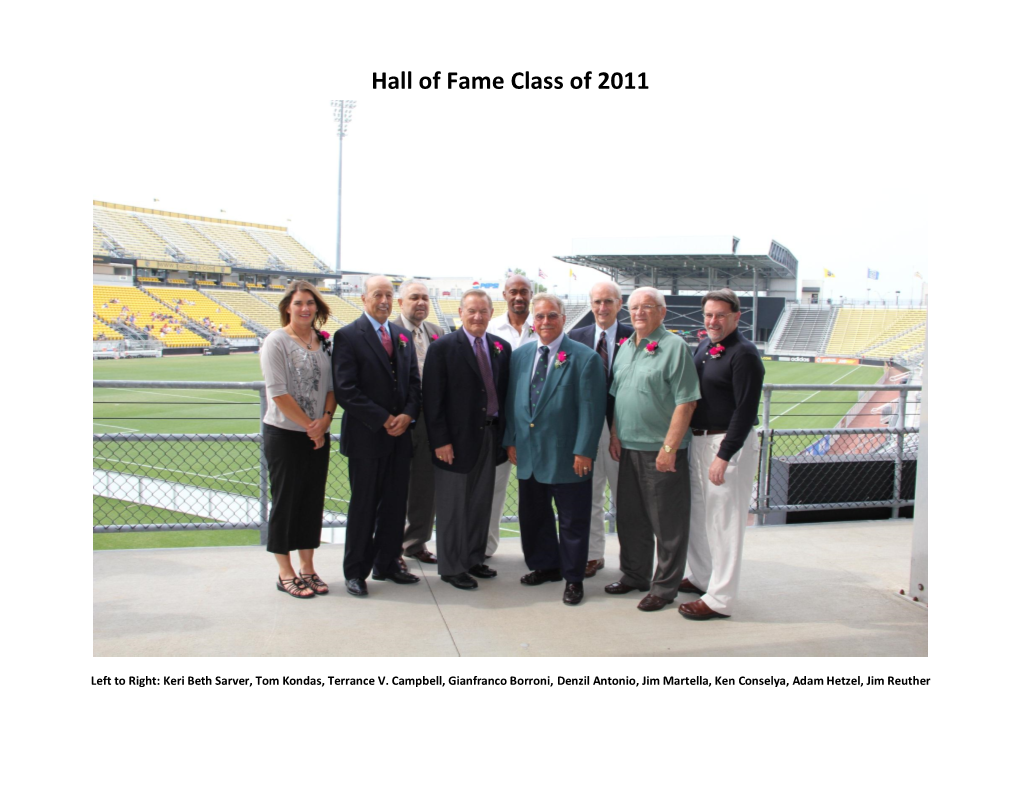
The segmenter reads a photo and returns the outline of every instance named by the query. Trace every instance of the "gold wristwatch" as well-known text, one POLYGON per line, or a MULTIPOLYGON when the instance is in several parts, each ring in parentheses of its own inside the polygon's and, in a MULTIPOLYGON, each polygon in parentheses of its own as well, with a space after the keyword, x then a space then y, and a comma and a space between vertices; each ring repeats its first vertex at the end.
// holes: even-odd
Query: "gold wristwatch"
POLYGON ((663 444, 663 449, 667 454, 672 452, 675 450, 667 444, 663 444))

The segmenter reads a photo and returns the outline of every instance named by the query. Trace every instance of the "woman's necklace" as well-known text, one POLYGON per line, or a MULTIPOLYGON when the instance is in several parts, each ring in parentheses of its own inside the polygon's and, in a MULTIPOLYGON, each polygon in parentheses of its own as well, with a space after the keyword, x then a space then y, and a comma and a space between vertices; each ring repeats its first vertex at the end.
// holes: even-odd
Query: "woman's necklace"
POLYGON ((315 335, 314 328, 311 332, 307 340, 302 339, 297 335, 295 330, 291 327, 291 335, 296 339, 306 344, 307 349, 311 350, 312 344, 313 339, 315 335))

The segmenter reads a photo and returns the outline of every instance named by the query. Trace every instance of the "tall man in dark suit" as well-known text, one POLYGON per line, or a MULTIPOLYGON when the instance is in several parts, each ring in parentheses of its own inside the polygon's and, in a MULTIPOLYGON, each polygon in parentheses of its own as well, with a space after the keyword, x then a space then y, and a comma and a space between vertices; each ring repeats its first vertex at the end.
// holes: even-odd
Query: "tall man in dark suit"
MULTIPOLYGON (((419 417, 411 429, 412 441, 412 456, 407 508, 407 519, 403 541, 403 555, 430 564, 436 564, 436 556, 426 548, 433 535, 433 525, 436 513, 431 453, 428 446, 424 417, 419 417)), ((439 325, 427 321, 430 310, 430 301, 427 287, 422 282, 412 279, 403 281, 398 292, 398 304, 400 311, 395 322, 407 330, 415 351, 419 373, 422 373, 426 354, 431 342, 446 332, 439 325)))
MULTIPOLYGON (((612 382, 617 347, 633 333, 633 328, 619 323, 617 317, 622 305, 622 294, 617 284, 611 281, 598 283, 590 290, 590 301, 595 323, 569 332, 568 336, 572 339, 594 349, 602 360, 608 387, 612 382)), ((607 395, 606 417, 593 467, 592 480, 593 488, 591 528, 585 577, 590 578, 605 566, 605 531, 604 508, 605 488, 608 480, 614 506, 618 505, 618 492, 619 462, 611 457, 609 447, 615 398, 607 395)))
POLYGON ((358 597, 367 595, 366 579, 370 570, 374 580, 391 580, 400 584, 418 583, 419 578, 403 569, 400 558, 410 472, 411 434, 408 428, 419 413, 421 401, 420 378, 411 340, 398 324, 387 322, 393 305, 393 286, 385 276, 373 276, 366 281, 363 300, 366 314, 335 332, 333 355, 334 392, 338 403, 343 409, 340 450, 348 459, 351 494, 347 519, 344 566, 347 592, 358 597))
POLYGON ((496 463, 507 460, 501 444, 504 426, 506 396, 509 378, 511 348, 498 337, 485 333, 493 312, 491 297, 482 290, 468 290, 462 297, 459 311, 463 328, 435 341, 428 351, 425 365, 423 406, 429 441, 432 448, 437 506, 437 542, 439 571, 442 580, 460 589, 477 589, 476 577, 490 579, 497 575, 484 562, 494 487, 496 463))
POLYGON ((560 298, 543 292, 533 299, 534 323, 538 341, 521 345, 512 357, 507 401, 508 417, 504 440, 511 462, 517 465, 521 538, 526 562, 531 572, 520 578, 524 585, 537 585, 550 581, 566 580, 563 602, 572 606, 581 602, 589 542, 592 494, 591 471, 605 417, 606 383, 602 361, 593 350, 564 336, 565 308, 560 298), (554 500, 559 517, 558 537, 552 504, 554 500))

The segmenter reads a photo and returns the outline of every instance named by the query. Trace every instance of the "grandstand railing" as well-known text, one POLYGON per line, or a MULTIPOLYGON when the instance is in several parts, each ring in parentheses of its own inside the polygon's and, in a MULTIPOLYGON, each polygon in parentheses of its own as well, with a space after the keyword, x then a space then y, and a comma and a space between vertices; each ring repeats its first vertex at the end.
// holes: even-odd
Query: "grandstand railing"
POLYGON ((920 385, 885 384, 865 385, 834 384, 822 385, 766 383, 763 388, 761 417, 758 431, 760 451, 758 476, 751 505, 757 524, 765 524, 767 514, 781 512, 824 511, 839 509, 890 508, 892 517, 898 517, 901 508, 914 505, 913 491, 906 488, 907 462, 916 461, 919 427, 906 425, 908 417, 908 400, 917 408, 917 399, 908 395, 922 390, 920 385), (827 428, 777 429, 772 425, 777 418, 772 415, 773 395, 778 392, 807 392, 858 392, 857 400, 835 426, 827 428), (799 493, 793 496, 789 476, 773 471, 788 463, 816 466, 814 487, 829 485, 853 492, 864 489, 879 491, 891 487, 891 494, 853 500, 823 500, 831 494, 799 493), (893 424, 882 426, 849 427, 854 418, 862 413, 870 399, 865 396, 879 392, 896 392, 893 424), (804 503, 789 502, 799 496, 815 499, 804 503), (892 463, 891 481, 883 464, 892 463))
MULTIPOLYGON (((916 460, 918 427, 907 427, 908 401, 916 409, 918 385, 839 385, 765 384, 758 438, 761 451, 758 478, 748 509, 762 525, 771 513, 886 507, 898 518, 901 508, 914 504, 907 464, 916 460), (773 416, 774 396, 779 392, 858 392, 856 404, 841 403, 840 426, 785 429, 775 428, 778 419, 798 418, 785 413, 773 416), (851 427, 852 417, 866 410, 867 396, 878 392, 896 392, 893 422, 882 426, 851 427), (790 465, 809 466, 819 480, 808 496, 818 499, 804 503, 791 498, 790 465), (819 485, 832 485, 837 476, 841 487, 877 493, 852 500, 822 500, 815 494, 819 485)), ((267 468, 261 433, 145 433, 138 429, 119 426, 124 432, 94 433, 94 532, 245 529, 260 530, 262 544, 266 544, 270 500, 267 468), (145 506, 179 517, 179 522, 118 522, 118 505, 108 502, 117 501, 127 509, 145 506)), ((257 392, 259 401, 245 403, 216 401, 195 407, 247 404, 252 408, 251 416, 239 417, 251 422, 266 415, 267 401, 264 382, 184 382, 93 380, 95 389, 227 390, 257 392)), ((345 458, 335 453, 331 458, 323 528, 345 527, 350 491, 345 458)), ((502 523, 517 523, 516 479, 512 477, 502 523)), ((608 489, 606 518, 610 531, 615 531, 616 511, 608 489)), ((118 415, 116 421, 155 418, 118 415)), ((145 403, 95 402, 100 405, 131 405, 145 403)), ((212 417, 175 416, 183 421, 212 417)), ((94 417, 95 423, 105 426, 103 417, 94 417)), ((330 436, 333 444, 340 442, 338 434, 330 436)))

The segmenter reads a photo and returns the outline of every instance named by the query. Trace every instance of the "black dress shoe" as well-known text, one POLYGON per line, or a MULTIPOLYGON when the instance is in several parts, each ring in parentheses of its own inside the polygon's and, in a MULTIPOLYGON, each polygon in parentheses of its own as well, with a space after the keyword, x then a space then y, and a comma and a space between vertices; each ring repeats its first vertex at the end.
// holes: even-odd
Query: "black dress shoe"
POLYGON ((617 581, 607 585, 604 589, 606 593, 616 595, 625 594, 635 590, 642 590, 635 587, 627 585, 621 581, 617 581))
POLYGON ((478 578, 489 579, 497 577, 497 571, 492 569, 483 563, 469 568, 468 573, 478 578))
POLYGON ((380 574, 373 571, 372 579, 377 581, 390 580, 398 584, 411 584, 418 583, 421 578, 408 572, 404 569, 395 569, 384 574, 380 574))
POLYGON ((365 581, 360 579, 349 579, 345 581, 347 593, 356 596, 367 596, 368 594, 367 587, 365 581))
POLYGON ((563 580, 559 569, 545 569, 543 570, 535 570, 521 577, 520 582, 525 585, 536 586, 547 582, 563 580))
POLYGON ((466 573, 461 573, 456 575, 441 575, 441 580, 450 584, 459 589, 470 590, 477 589, 479 583, 466 573))
POLYGON ((569 605, 576 605, 580 603, 584 596, 583 583, 573 583, 567 582, 563 596, 563 603, 569 605))

